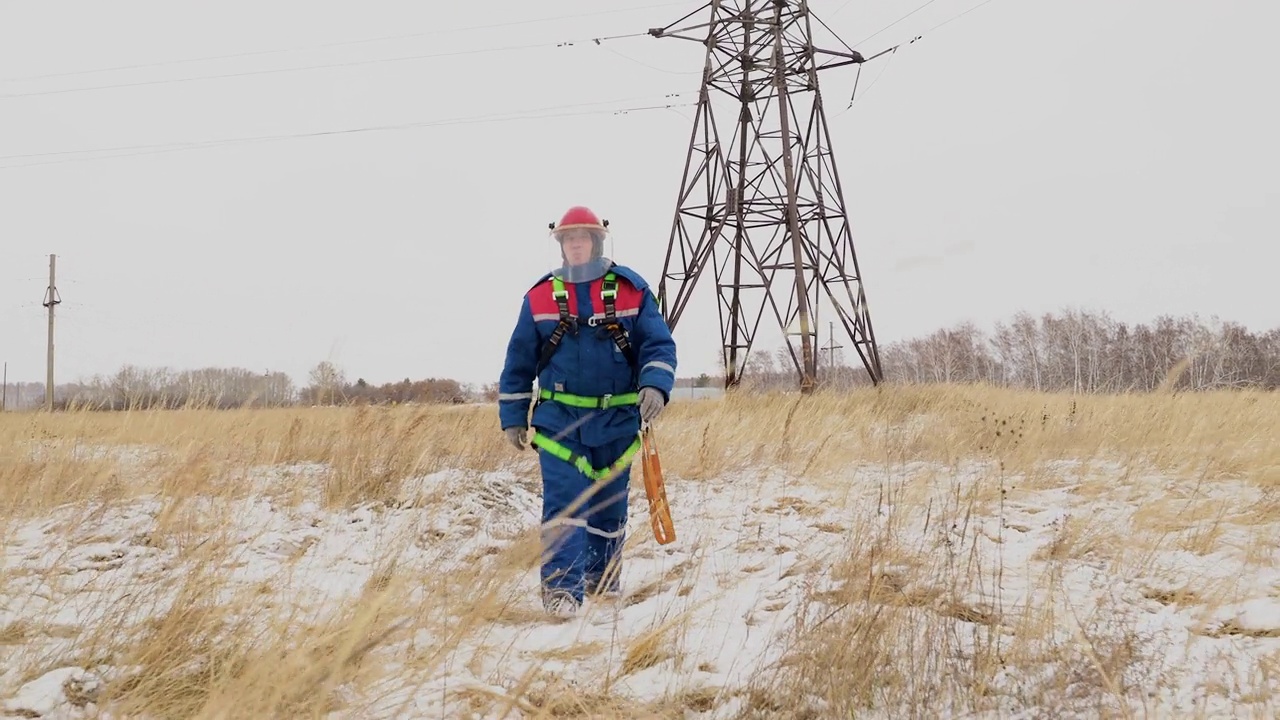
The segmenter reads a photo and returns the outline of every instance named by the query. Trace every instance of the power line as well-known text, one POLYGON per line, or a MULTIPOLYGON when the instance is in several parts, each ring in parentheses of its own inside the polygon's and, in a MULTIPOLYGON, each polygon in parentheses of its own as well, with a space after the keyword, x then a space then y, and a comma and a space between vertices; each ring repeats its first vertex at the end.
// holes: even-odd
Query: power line
MULTIPOLYGON (((88 156, 19 164, 0 165, 0 170, 79 161, 175 152, 236 144, 428 127, 477 122, 502 122, 516 120, 531 120, 606 113, 619 114, 651 110, 663 110, 687 106, 693 103, 673 103, 599 111, 559 113, 551 115, 531 115, 527 113, 538 113, 626 101, 617 100, 556 106, 512 113, 496 113, 476 116, 332 130, 177 143, 123 146, 119 147, 0 156, 0 162, 16 160, 74 155, 88 156)), ((216 78, 325 68, 518 49, 567 46, 582 42, 592 42, 597 45, 609 40, 646 36, 650 33, 634 33, 587 40, 472 50, 281 69, 105 86, 19 95, 0 96, 4 99, 34 95, 216 78)), ((991 2, 984 0, 978 4, 934 26, 925 32, 931 32, 991 2)), ((917 35, 910 40, 893 46, 866 58, 863 63, 894 52, 902 46, 920 40, 923 35, 917 35)), ((936 1, 929 0, 868 38, 877 35, 936 1)), ((660 69, 623 55, 627 59, 655 70, 660 69)), ((850 100, 850 107, 857 94, 857 79, 850 100)), ((678 97, 686 93, 672 93, 663 97, 669 98, 678 97)), ((683 75, 679 71, 663 71, 683 75)), ((859 80, 862 63, 859 63, 859 80)))
POLYGON ((990 3, 993 0, 984 0, 982 2, 924 31, 921 35, 931 32, 990 3))
MULTIPOLYGON (((933 31, 987 4, 993 0, 984 0, 978 4, 914 36, 911 40, 895 45, 867 58, 867 61, 885 54, 895 52, 901 45, 913 43, 925 34, 933 31)), ((938 0, 928 0, 911 11, 854 44, 855 48, 876 37, 932 4, 938 0)), ((849 0, 833 13, 829 18, 844 10, 853 0, 849 0)), ((820 23, 835 35, 833 30, 819 19, 820 23)))
MULTIPOLYGON (((123 146, 82 150, 58 151, 0 156, 0 161, 65 155, 103 153, 122 151, 175 148, 179 149, 194 146, 216 145, 277 139, 363 132, 380 130, 403 129, 498 119, 537 119, 542 116, 525 116, 529 113, 537 113, 617 103, 635 102, 650 99, 650 96, 567 104, 509 112, 496 113, 395 124, 368 126, 346 129, 261 136, 252 136, 189 142, 123 146)), ((667 98, 684 96, 690 93, 670 93, 662 97, 667 98)))
POLYGON ((242 52, 193 58, 122 65, 104 68, 82 70, 12 78, 1 78, 0 82, 22 82, 43 79, 105 73, 126 70, 160 67, 199 62, 306 51, 454 33, 508 27, 637 11, 686 4, 682 2, 667 2, 648 5, 591 12, 472 26, 450 29, 436 30, 335 42, 300 47, 242 52))
MULTIPOLYGON (((600 114, 623 114, 688 106, 695 103, 666 103, 574 112, 553 112, 563 110, 626 102, 637 101, 644 98, 623 99, 553 106, 522 111, 393 124, 375 125, 331 130, 242 137, 180 143, 122 146, 107 148, 0 156, 0 161, 78 155, 89 157, 74 157, 36 162, 0 165, 0 170, 72 162, 194 150, 238 144, 331 136, 485 122, 498 122, 545 119, 600 114)), ((671 99, 691 94, 687 93, 668 93, 663 99, 671 99)))
MULTIPOLYGON (((993 1, 991 0, 984 0, 976 5, 941 22, 903 42, 897 44, 866 58, 864 63, 887 54, 891 55, 890 60, 902 46, 912 44, 921 39, 928 34, 993 1)), ((855 100, 858 96, 858 83, 860 79, 862 66, 860 63, 852 94, 846 111, 853 106, 855 100)), ((887 70, 888 61, 885 66, 868 87, 863 90, 863 96, 877 83, 887 70)), ((915 13, 936 0, 930 0, 924 4, 891 24, 891 26, 915 13)), ((882 30, 868 37, 873 37, 884 31, 882 30)), ((844 110, 836 116, 842 115, 844 110)))
POLYGON ((703 69, 684 71, 671 70, 660 68, 629 56, 607 47, 602 46, 604 50, 636 64, 654 71, 674 75, 702 75, 703 69))
POLYGON ((860 45, 877 36, 932 4, 937 0, 928 0, 910 12, 855 44, 860 45))
POLYGON ((465 55, 570 46, 588 43, 599 45, 606 41, 646 36, 646 32, 591 38, 577 40, 486 48, 477 48, 456 51, 351 61, 285 68, 266 69, 209 75, 121 83, 0 95, 0 100, 9 100, 32 97, 92 91, 221 79, 359 66, 383 63, 451 57, 465 55))

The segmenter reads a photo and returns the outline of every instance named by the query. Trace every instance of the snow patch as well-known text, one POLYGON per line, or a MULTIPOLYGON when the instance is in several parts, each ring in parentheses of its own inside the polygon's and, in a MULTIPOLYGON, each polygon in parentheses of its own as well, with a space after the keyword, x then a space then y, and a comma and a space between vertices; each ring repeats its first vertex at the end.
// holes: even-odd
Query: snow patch
MULTIPOLYGON (((1015 643, 1019 621, 1038 611, 1060 620, 1040 642, 1060 659, 1006 670, 994 678, 1002 715, 1026 713, 1013 699, 1035 696, 1042 687, 1066 687, 1063 713, 1086 707, 1097 690, 1083 681, 1092 660, 1069 654, 1083 629, 1100 647, 1132 648, 1136 654, 1117 667, 1130 710, 1231 715, 1264 710, 1280 690, 1264 664, 1280 652, 1280 564, 1250 548, 1250 532, 1230 525, 1205 555, 1168 543, 1134 545, 1134 517, 1176 481, 1111 467, 1128 485, 1113 498, 1007 479, 1001 503, 961 508, 962 494, 993 482, 989 467, 935 468, 923 464, 852 467, 843 485, 805 481, 764 469, 698 482, 667 478, 678 541, 661 547, 652 539, 641 483, 635 477, 621 598, 591 600, 579 616, 563 622, 541 614, 536 564, 511 570, 501 613, 425 670, 411 659, 443 642, 439 634, 472 610, 466 590, 489 580, 506 553, 536 530, 540 514, 539 479, 526 473, 446 471, 408 479, 394 501, 327 510, 319 500, 326 466, 310 464, 253 469, 262 491, 236 500, 187 499, 177 506, 161 497, 139 497, 107 507, 68 506, 8 528, 0 593, 0 697, 6 714, 18 717, 72 717, 90 710, 104 679, 127 674, 122 668, 82 669, 81 639, 107 628, 124 635, 171 607, 184 580, 199 572, 216 579, 222 601, 256 592, 275 616, 323 623, 389 571, 423 579, 414 599, 457 589, 426 627, 407 609, 403 630, 369 653, 383 673, 374 683, 341 689, 348 706, 333 717, 460 716, 473 711, 478 698, 507 698, 526 684, 547 696, 566 687, 641 703, 687 696, 707 698, 688 707, 685 717, 728 718, 749 702, 740 692, 779 668, 799 628, 831 610, 819 599, 841 587, 831 570, 858 550, 859 533, 891 535, 899 552, 874 566, 901 594, 955 628, 959 652, 973 654, 980 627, 1015 643), (917 567, 920 562, 941 562, 949 553, 961 564, 949 588, 917 567), (290 504, 269 494, 283 483, 301 483, 302 503, 290 504), (222 543, 209 566, 200 548, 222 543)), ((1201 496, 1251 498, 1256 489, 1223 481, 1201 496)), ((1062 462, 1053 472, 1086 480, 1100 469, 1062 462)))

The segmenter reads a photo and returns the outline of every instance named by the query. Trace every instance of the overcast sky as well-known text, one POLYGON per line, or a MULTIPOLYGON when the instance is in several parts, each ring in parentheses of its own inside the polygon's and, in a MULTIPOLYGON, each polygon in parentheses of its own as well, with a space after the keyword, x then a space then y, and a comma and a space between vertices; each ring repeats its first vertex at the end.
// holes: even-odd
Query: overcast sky
MULTIPOLYGON (((558 259, 546 229, 570 205, 586 203, 612 222, 614 258, 659 282, 693 116, 691 107, 614 114, 615 110, 694 101, 703 55, 696 43, 643 36, 557 47, 562 42, 635 33, 673 22, 701 5, 650 0, 441 3, 380 2, 44 3, 0 0, 0 355, 13 381, 44 378, 48 253, 58 254, 58 381, 113 372, 125 363, 176 368, 231 366, 285 371, 304 383, 308 369, 325 358, 374 383, 442 375, 480 384, 497 379, 522 293, 558 259), (231 143, 215 141, 408 125, 400 128, 231 143), (532 119, 541 108, 584 114, 532 119)), ((1215 315, 1261 330, 1280 325, 1274 278, 1280 263, 1280 101, 1272 42, 1280 11, 1275 0, 938 0, 862 43, 927 0, 812 0, 814 12, 866 56, 924 33, 923 38, 863 67, 857 102, 846 111, 856 71, 845 67, 822 75, 835 148, 878 340, 886 344, 970 319, 984 329, 1022 309, 1038 314, 1076 305, 1140 323, 1165 313, 1215 315)), ((677 327, 682 376, 714 370, 719 345, 714 303, 705 293, 677 327)))

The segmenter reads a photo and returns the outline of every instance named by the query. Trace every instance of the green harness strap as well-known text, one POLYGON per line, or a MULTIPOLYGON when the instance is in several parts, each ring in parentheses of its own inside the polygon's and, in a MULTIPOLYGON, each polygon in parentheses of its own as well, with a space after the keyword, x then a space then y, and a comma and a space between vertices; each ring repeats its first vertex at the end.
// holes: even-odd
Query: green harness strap
POLYGON ((623 453, 620 458, 605 469, 595 469, 586 458, 573 452, 568 448, 549 437, 543 435, 534 429, 530 441, 532 445, 541 448, 559 459, 572 465, 586 476, 597 482, 611 480, 629 466, 632 460, 642 447, 642 437, 638 432, 635 440, 623 453))
POLYGON ((541 349, 538 365, 535 371, 535 376, 540 375, 549 364, 551 357, 556 351, 565 334, 570 330, 577 331, 577 317, 570 314, 568 306, 568 295, 567 290, 562 281, 557 277, 552 277, 553 297, 557 304, 559 315, 559 321, 551 336, 541 349))
POLYGON ((638 404, 639 396, 636 392, 614 395, 608 394, 601 397, 582 396, 545 389, 540 390, 539 396, 540 400, 551 400, 563 404, 575 407, 593 409, 605 409, 622 406, 638 404))

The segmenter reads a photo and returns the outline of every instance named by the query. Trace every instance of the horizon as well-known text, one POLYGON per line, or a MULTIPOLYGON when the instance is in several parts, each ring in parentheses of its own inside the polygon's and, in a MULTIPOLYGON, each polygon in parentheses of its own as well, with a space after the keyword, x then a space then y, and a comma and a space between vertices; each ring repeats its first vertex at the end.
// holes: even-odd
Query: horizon
MULTIPOLYGON (((1268 327, 1250 327, 1233 319, 1192 313, 1182 316, 1162 315, 1132 323, 1120 319, 1105 310, 1074 307, 1047 312, 1051 316, 1060 317, 1063 312, 1078 311, 1125 324, 1130 330, 1140 325, 1150 327, 1162 317, 1210 324, 1236 324, 1255 334, 1262 335, 1280 330, 1280 325, 1268 327)), ((177 373, 207 370, 239 370, 259 371, 240 365, 217 366, 203 365, 184 367, 146 366, 132 363, 92 375, 75 378, 55 378, 55 386, 87 384, 98 378, 108 379, 127 366, 145 370, 164 370, 177 373)), ((454 380, 465 386, 471 386, 479 389, 491 383, 496 383, 497 379, 475 381, 428 373, 373 379, 338 364, 337 368, 345 373, 350 384, 362 379, 368 384, 378 386, 402 382, 406 379, 413 381, 432 379, 454 380)), ((880 350, 920 340, 938 332, 954 330, 964 325, 966 320, 951 326, 937 328, 923 335, 899 339, 890 343, 878 342, 880 350)), ((991 336, 997 326, 1010 323, 1017 314, 1016 312, 992 321, 986 326, 972 323, 983 336, 984 344, 989 344, 994 340, 991 336)), ((705 375, 714 378, 723 376, 723 368, 713 368, 690 374, 677 372, 677 382, 695 381, 705 375)), ((859 363, 852 362, 843 348, 835 352, 837 365, 865 374, 865 368, 859 363)), ((310 369, 297 377, 276 368, 267 367, 261 371, 266 374, 283 373, 299 388, 306 386, 310 369)), ((16 378, 10 372, 7 382, 8 386, 25 385, 45 385, 45 379, 16 378)), ((755 358, 757 352, 765 352, 772 356, 786 347, 780 345, 754 346, 750 355, 755 358)), ((820 349, 820 357, 827 357, 827 349, 820 349)), ((1033 316, 1039 322, 1043 316, 1033 316)))

